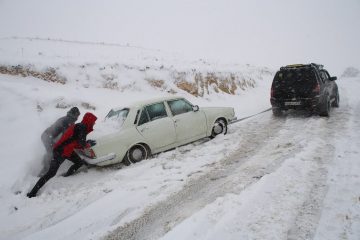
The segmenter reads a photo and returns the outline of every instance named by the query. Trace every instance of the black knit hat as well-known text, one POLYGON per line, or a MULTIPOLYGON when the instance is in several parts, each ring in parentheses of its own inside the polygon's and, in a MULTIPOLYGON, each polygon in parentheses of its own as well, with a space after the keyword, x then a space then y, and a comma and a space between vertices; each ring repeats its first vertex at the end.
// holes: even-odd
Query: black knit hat
POLYGON ((68 116, 73 116, 77 118, 79 117, 80 113, 79 109, 76 107, 72 107, 67 113, 68 116))

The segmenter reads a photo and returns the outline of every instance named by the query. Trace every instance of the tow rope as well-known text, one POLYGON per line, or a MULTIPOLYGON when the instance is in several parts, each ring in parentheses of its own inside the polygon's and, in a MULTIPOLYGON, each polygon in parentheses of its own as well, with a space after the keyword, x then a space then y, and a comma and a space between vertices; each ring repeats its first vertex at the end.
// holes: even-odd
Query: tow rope
POLYGON ((271 110, 273 108, 269 108, 265 110, 255 114, 245 117, 232 121, 231 124, 233 124, 247 119, 261 114, 267 112, 271 110))

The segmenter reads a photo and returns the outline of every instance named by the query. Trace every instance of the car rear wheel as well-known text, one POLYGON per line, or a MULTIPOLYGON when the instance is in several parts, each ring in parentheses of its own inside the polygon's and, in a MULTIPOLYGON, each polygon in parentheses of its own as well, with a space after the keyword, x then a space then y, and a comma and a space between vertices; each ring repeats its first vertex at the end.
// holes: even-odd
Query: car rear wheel
POLYGON ((272 107, 272 109, 273 115, 277 117, 282 115, 282 111, 281 108, 276 107, 272 107))
POLYGON ((226 134, 227 132, 227 125, 225 121, 226 120, 220 119, 219 119, 215 121, 210 138, 216 138, 214 137, 220 134, 226 134))
POLYGON ((320 111, 319 114, 320 116, 329 117, 330 113, 330 110, 331 106, 329 98, 326 98, 328 99, 324 102, 323 103, 320 107, 320 111))
POLYGON ((332 104, 332 107, 334 107, 338 108, 339 106, 340 99, 338 91, 336 93, 335 99, 332 104))
POLYGON ((123 161, 126 166, 136 163, 148 158, 149 156, 149 151, 147 147, 142 144, 137 144, 133 146, 127 151, 125 158, 124 156, 124 161, 123 161))

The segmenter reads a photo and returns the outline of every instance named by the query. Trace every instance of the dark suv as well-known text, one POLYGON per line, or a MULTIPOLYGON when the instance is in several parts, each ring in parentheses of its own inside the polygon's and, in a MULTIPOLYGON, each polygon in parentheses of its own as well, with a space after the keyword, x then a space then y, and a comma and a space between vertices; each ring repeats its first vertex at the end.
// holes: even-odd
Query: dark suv
POLYGON ((312 63, 307 65, 302 64, 290 65, 283 67, 281 67, 274 77, 271 89, 271 102, 273 114, 276 116, 281 115, 283 110, 294 109, 305 109, 317 113, 321 116, 329 116, 331 106, 334 107, 339 107, 339 96, 338 87, 335 81, 338 77, 331 77, 328 72, 324 69, 322 65, 312 63))

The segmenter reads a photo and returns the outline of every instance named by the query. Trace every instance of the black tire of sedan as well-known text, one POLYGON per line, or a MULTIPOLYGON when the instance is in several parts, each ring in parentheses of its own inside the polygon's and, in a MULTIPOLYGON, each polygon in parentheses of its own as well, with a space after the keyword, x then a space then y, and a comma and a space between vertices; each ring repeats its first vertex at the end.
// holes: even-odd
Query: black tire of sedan
POLYGON ((324 101, 320 107, 320 111, 319 114, 320 116, 329 117, 330 113, 331 104, 330 103, 330 99, 328 98, 327 97, 326 101, 324 101))
POLYGON ((276 107, 272 107, 272 111, 274 116, 277 117, 281 116, 282 115, 282 111, 281 108, 276 107))
POLYGON ((210 138, 214 138, 218 135, 223 133, 225 135, 227 132, 227 126, 226 122, 222 119, 219 119, 215 121, 210 138))
POLYGON ((146 146, 145 146, 141 144, 137 144, 133 146, 127 151, 127 152, 124 158, 123 163, 127 166, 128 166, 137 162, 139 162, 149 157, 149 152, 146 146))

